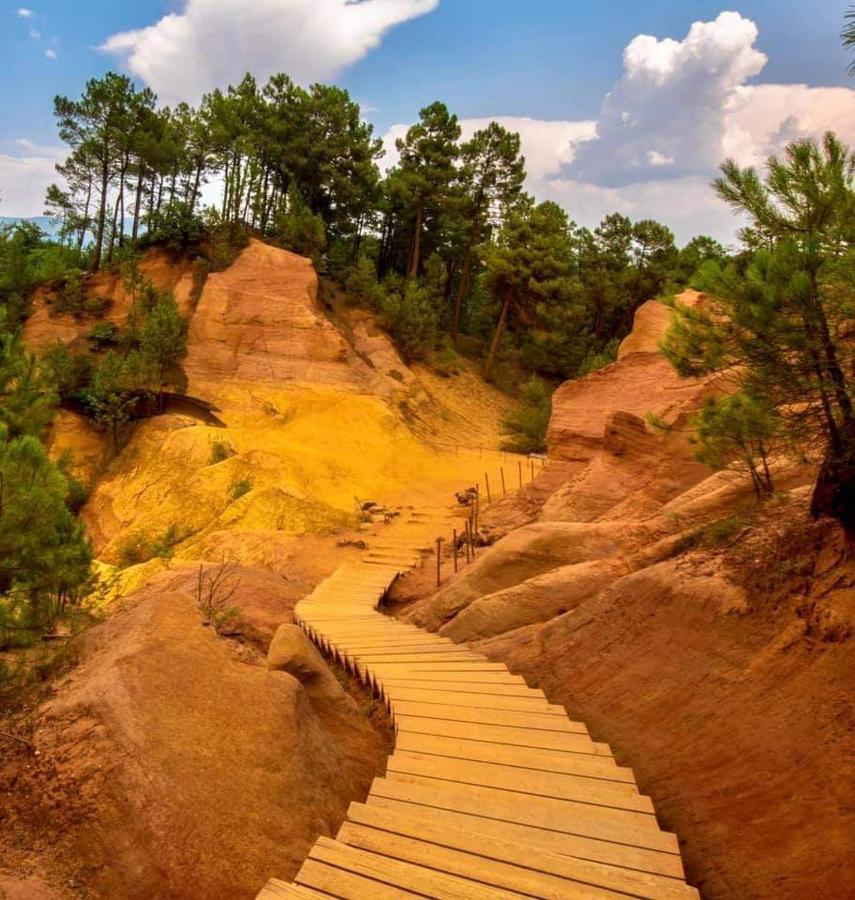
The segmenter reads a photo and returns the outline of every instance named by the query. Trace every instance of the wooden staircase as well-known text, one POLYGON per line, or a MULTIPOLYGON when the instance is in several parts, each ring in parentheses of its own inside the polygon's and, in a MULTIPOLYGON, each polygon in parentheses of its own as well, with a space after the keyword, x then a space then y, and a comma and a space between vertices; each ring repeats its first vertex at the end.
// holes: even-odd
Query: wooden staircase
POLYGON ((257 900, 281 898, 502 898, 698 898, 697 891, 686 885, 676 837, 660 829, 650 799, 639 792, 631 770, 617 765, 607 745, 592 741, 584 724, 569 721, 565 712, 500 664, 445 638, 383 615, 376 609, 396 577, 416 565, 438 536, 451 533, 451 514, 438 510, 410 515, 372 543, 361 562, 343 565, 296 608, 297 620, 321 649, 356 673, 388 703, 396 731, 396 747, 384 777, 375 779, 365 803, 352 803, 335 840, 320 836, 292 884, 271 877, 257 900))

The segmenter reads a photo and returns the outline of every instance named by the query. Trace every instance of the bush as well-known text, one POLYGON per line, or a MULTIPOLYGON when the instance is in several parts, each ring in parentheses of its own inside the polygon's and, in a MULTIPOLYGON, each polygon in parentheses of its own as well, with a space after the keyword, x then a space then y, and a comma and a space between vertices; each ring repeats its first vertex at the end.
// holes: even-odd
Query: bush
POLYGON ((122 569, 148 561, 151 557, 150 549, 151 543, 143 533, 134 533, 126 536, 119 545, 117 549, 117 565, 122 569))
POLYGON ((252 481, 248 478, 243 478, 234 483, 231 490, 231 503, 237 500, 248 493, 252 490, 252 481))
POLYGON ((235 451, 231 445, 223 441, 214 441, 211 446, 209 465, 215 465, 235 455, 235 451))
POLYGON ((42 363, 61 398, 67 398, 88 385, 91 377, 92 369, 92 363, 90 357, 84 353, 72 354, 67 345, 61 342, 57 342, 46 350, 42 357, 42 363))
POLYGON ((454 348, 449 337, 442 341, 440 348, 431 355, 431 365, 438 374, 444 377, 450 377, 459 373, 461 368, 459 355, 454 348))
POLYGON ((597 352, 589 352, 580 365, 578 370, 577 377, 582 377, 595 371, 602 369, 616 361, 620 341, 617 339, 613 339, 601 350, 597 352))
POLYGON ((287 249, 312 259, 316 267, 319 268, 321 255, 326 247, 326 236, 323 218, 319 215, 313 214, 297 191, 289 189, 287 197, 287 209, 276 218, 276 230, 280 240, 287 249))
POLYGON ((356 264, 347 271, 344 280, 344 284, 349 301, 365 306, 375 308, 379 305, 380 297, 380 288, 377 278, 376 268, 373 261, 364 256, 360 256, 356 264))
POLYGON ((540 379, 534 378, 523 386, 521 402, 501 423, 502 433, 508 437, 501 445, 503 450, 520 453, 542 452, 546 450, 546 436, 551 414, 551 393, 540 379))
POLYGON ((405 361, 412 362, 425 359, 436 346, 438 327, 438 315, 427 290, 419 286, 413 281, 407 281, 400 292, 394 284, 384 288, 380 303, 382 323, 389 333, 405 361))
POLYGON ((94 326, 88 333, 86 337, 93 351, 98 352, 118 345, 120 338, 120 331, 113 323, 105 322, 100 322, 94 326))
POLYGON ((186 532, 182 533, 175 524, 170 524, 162 533, 152 538, 141 532, 130 534, 120 543, 117 553, 119 567, 124 568, 143 563, 155 558, 170 559, 173 555, 175 546, 186 537, 186 532))
POLYGON ((149 547, 150 558, 159 558, 170 559, 174 553, 174 548, 182 539, 175 524, 170 524, 164 532, 152 540, 149 547))

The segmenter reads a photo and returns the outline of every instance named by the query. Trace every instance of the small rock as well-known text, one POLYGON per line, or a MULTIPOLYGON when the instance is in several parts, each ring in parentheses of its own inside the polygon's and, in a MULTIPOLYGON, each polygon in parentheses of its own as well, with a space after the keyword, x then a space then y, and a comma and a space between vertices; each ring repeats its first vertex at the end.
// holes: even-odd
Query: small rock
POLYGON ((301 682, 308 695, 313 699, 330 700, 342 703, 353 703, 334 676, 321 655, 301 628, 294 624, 283 624, 277 629, 269 648, 267 658, 267 668, 276 671, 285 671, 301 682))

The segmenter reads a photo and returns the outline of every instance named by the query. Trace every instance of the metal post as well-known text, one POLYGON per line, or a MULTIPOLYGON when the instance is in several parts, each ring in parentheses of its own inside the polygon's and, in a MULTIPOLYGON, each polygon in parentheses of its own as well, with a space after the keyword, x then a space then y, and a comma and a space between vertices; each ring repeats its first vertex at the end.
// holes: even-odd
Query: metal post
POLYGON ((491 493, 490 489, 488 473, 485 472, 485 482, 486 490, 487 494, 488 504, 492 502, 491 497, 491 493))
POLYGON ((500 469, 501 482, 502 488, 502 493, 503 497, 506 496, 506 488, 504 470, 502 466, 500 469))
POLYGON ((474 519, 474 533, 477 534, 478 530, 480 510, 480 494, 479 485, 476 484, 475 510, 474 519))
POLYGON ((437 586, 440 586, 441 582, 441 547, 443 540, 442 536, 436 539, 437 549, 437 586))
POLYGON ((518 460, 519 487, 522 488, 523 485, 522 466, 521 460, 518 460))
POLYGON ((453 528, 453 556, 454 572, 457 573, 458 571, 458 541, 457 530, 453 528))

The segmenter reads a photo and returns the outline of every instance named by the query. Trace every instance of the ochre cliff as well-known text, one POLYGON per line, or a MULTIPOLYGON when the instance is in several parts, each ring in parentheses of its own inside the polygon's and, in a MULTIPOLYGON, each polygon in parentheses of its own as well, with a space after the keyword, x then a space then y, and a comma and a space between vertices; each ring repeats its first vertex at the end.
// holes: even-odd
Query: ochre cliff
MULTIPOLYGON (((529 487, 483 512, 482 522, 492 541, 465 570, 435 590, 426 578, 405 579, 397 591, 409 619, 459 641, 472 641, 594 727, 596 737, 620 748, 624 762, 639 771, 666 825, 682 836, 690 879, 710 898, 837 898, 853 817, 842 798, 852 785, 853 717, 843 698, 855 688, 852 633, 855 629, 855 562, 847 561, 833 523, 810 523, 806 508, 814 467, 782 458, 773 465, 777 497, 758 506, 747 478, 730 471, 712 473, 695 461, 686 421, 706 397, 726 389, 726 383, 680 379, 656 348, 669 322, 668 308, 653 301, 642 307, 615 363, 555 391, 546 471, 529 487), (664 431, 648 424, 649 414, 672 428, 664 431)), ((681 302, 702 303, 704 297, 687 291, 681 302)))

